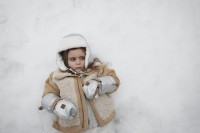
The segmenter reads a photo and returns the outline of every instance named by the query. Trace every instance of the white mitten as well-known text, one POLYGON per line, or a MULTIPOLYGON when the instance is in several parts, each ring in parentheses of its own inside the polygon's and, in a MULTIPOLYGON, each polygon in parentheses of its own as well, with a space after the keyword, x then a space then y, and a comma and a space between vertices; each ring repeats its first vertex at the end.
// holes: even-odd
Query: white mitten
POLYGON ((99 92, 100 96, 102 94, 108 93, 109 94, 115 91, 117 87, 116 84, 115 79, 114 81, 113 77, 109 76, 101 76, 103 77, 99 77, 95 80, 98 80, 100 84, 99 88, 99 92))
POLYGON ((95 80, 91 80, 87 82, 86 83, 83 87, 83 89, 85 96, 89 99, 93 99, 96 95, 98 92, 98 90, 99 82, 98 82, 95 80))
POLYGON ((59 102, 57 103, 53 112, 60 118, 67 119, 73 119, 73 117, 77 114, 77 110, 75 106, 72 102, 65 100, 59 100, 61 101, 57 101, 59 102))

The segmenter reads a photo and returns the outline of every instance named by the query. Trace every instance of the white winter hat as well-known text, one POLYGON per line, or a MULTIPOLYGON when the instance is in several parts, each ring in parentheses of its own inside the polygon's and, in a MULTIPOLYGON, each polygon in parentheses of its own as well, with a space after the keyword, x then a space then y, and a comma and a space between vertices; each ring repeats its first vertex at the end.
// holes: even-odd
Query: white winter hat
POLYGON ((88 66, 92 61, 92 56, 90 54, 90 50, 87 43, 85 39, 82 35, 78 34, 69 34, 71 35, 64 36, 61 40, 58 46, 56 60, 58 67, 63 71, 65 71, 70 68, 67 68, 67 66, 65 66, 64 62, 61 55, 60 56, 60 52, 65 51, 69 49, 83 47, 87 48, 86 49, 85 64, 85 68, 89 67, 88 66))

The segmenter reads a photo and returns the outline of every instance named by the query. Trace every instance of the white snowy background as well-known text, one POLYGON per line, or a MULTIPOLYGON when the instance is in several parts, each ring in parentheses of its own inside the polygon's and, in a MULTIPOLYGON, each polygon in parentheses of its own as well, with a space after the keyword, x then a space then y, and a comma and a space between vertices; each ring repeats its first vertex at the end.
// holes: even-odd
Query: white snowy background
POLYGON ((117 133, 200 133, 200 25, 200 0, 17 0, 0 0, 0 133, 53 133, 57 132, 51 126, 53 116, 44 111, 38 111, 37 108, 40 104, 44 83, 50 72, 56 69, 55 56, 57 44, 62 36, 72 33, 78 33, 83 34, 87 40, 94 55, 98 56, 105 62, 113 62, 109 65, 115 69, 121 80, 121 85, 119 89, 113 96, 115 101, 117 114, 115 121, 115 127, 113 130, 117 133))

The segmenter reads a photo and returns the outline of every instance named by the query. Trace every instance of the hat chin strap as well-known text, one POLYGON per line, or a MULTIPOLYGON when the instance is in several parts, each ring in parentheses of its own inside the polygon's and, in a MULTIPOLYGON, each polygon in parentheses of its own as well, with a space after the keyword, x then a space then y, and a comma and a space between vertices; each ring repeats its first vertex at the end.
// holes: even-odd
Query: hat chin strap
POLYGON ((73 68, 68 68, 69 71, 78 76, 82 77, 82 76, 86 74, 82 71, 78 72, 77 72, 72 69, 73 68))
POLYGON ((68 68, 68 70, 74 74, 79 74, 71 68, 68 68))

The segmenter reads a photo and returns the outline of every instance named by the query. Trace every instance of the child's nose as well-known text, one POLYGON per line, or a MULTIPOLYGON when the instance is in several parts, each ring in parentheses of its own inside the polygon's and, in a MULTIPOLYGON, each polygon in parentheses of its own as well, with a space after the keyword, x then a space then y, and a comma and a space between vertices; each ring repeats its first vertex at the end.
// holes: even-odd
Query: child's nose
POLYGON ((77 59, 76 62, 76 64, 80 64, 81 63, 80 59, 77 59))

